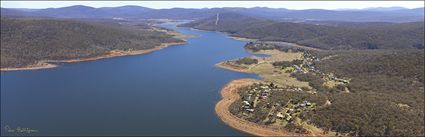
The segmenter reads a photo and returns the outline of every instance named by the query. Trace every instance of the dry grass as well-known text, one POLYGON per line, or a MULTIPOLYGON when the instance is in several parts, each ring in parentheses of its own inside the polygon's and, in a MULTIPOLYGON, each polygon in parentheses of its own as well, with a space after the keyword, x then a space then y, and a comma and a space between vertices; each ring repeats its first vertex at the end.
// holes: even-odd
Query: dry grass
POLYGON ((292 61, 298 59, 302 59, 303 53, 299 52, 297 53, 283 52, 276 50, 262 50, 254 53, 259 54, 264 54, 271 55, 271 57, 264 58, 252 57, 248 58, 254 58, 258 59, 258 63, 250 65, 243 65, 237 64, 232 61, 219 63, 217 66, 227 69, 240 72, 255 73, 259 75, 263 78, 263 81, 272 82, 278 85, 283 86, 287 86, 304 87, 311 88, 308 83, 309 82, 304 82, 300 81, 295 78, 291 77, 289 73, 284 70, 276 68, 272 65, 273 62, 280 61, 292 61))
POLYGON ((261 50, 254 53, 260 54, 264 54, 271 55, 271 57, 267 58, 264 59, 269 62, 282 61, 292 61, 298 59, 302 59, 303 57, 303 53, 301 52, 283 52, 276 50, 261 50))
POLYGON ((268 63, 263 63, 254 66, 250 68, 250 71, 260 75, 262 77, 264 81, 268 82, 272 82, 278 85, 285 86, 305 87, 309 87, 308 82, 304 82, 297 80, 297 79, 290 76, 290 73, 286 73, 285 71, 280 69, 274 68, 272 64, 268 63))

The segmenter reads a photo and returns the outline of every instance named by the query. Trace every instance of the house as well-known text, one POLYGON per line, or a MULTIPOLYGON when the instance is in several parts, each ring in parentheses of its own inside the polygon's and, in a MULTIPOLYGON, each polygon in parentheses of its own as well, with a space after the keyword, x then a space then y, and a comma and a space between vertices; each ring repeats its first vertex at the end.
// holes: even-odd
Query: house
POLYGON ((250 112, 254 112, 254 109, 246 109, 246 111, 250 112))
POLYGON ((276 116, 281 119, 285 118, 284 117, 283 113, 282 112, 278 112, 276 116))
POLYGON ((290 113, 294 111, 295 110, 291 108, 291 110, 290 108, 288 112, 290 113))
POLYGON ((292 116, 288 115, 287 114, 286 121, 290 121, 292 118, 292 116))
POLYGON ((250 106, 250 103, 247 101, 243 101, 244 105, 246 105, 250 106))

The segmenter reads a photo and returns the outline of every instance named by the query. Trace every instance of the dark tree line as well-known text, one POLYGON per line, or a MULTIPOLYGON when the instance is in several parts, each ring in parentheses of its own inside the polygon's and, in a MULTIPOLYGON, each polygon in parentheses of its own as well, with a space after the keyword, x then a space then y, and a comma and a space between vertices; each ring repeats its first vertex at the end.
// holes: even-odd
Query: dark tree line
POLYGON ((301 60, 296 59, 298 60, 288 61, 280 61, 274 62, 271 64, 275 67, 278 67, 283 68, 290 67, 294 65, 298 65, 302 64, 303 61, 301 60))
POLYGON ((245 65, 257 64, 258 62, 258 60, 254 58, 246 57, 245 58, 241 58, 241 59, 235 61, 235 63, 240 64, 247 64, 245 65))
POLYGON ((256 41, 258 42, 251 42, 247 43, 244 47, 249 50, 256 52, 256 51, 265 50, 277 50, 285 52, 302 52, 307 51, 304 48, 296 47, 283 44, 273 44, 260 41, 256 41))

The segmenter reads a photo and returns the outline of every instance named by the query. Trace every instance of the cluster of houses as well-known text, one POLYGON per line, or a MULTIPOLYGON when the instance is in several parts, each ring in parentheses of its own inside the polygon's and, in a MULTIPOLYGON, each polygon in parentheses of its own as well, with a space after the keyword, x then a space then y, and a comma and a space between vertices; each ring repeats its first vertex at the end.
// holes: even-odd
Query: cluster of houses
POLYGON ((301 88, 297 87, 292 87, 294 88, 288 88, 285 90, 292 92, 301 92, 305 91, 301 88))
POLYGON ((271 110, 268 115, 268 119, 270 122, 271 123, 276 123, 282 125, 286 125, 287 123, 294 122, 294 119, 299 116, 302 112, 313 111, 314 111, 317 105, 315 104, 317 103, 312 103, 308 101, 305 100, 300 102, 296 102, 292 100, 289 100, 286 105, 277 109, 276 108, 279 104, 274 105, 270 110, 271 110))
POLYGON ((283 91, 283 88, 281 88, 277 86, 272 83, 268 84, 262 83, 256 83, 248 87, 247 92, 249 94, 245 94, 242 98, 242 105, 240 109, 241 109, 244 114, 248 114, 255 111, 256 108, 258 103, 263 99, 265 99, 269 97, 271 93, 271 92, 278 91, 283 91))
POLYGON ((318 58, 307 52, 304 52, 303 56, 304 58, 301 64, 299 65, 293 65, 293 67, 296 71, 304 73, 313 72, 317 72, 315 73, 321 72, 315 68, 314 63, 315 61, 319 61, 319 58, 318 58))
MULTIPOLYGON (((304 58, 302 64, 298 65, 293 65, 294 70, 298 72, 305 73, 310 73, 308 72, 314 73, 321 76, 324 80, 328 81, 332 80, 336 82, 337 85, 343 85, 343 86, 347 87, 350 82, 350 80, 348 79, 344 79, 336 77, 333 73, 331 73, 327 74, 315 68, 314 63, 315 62, 320 61, 320 59, 314 56, 310 53, 306 52, 305 51, 303 56, 304 58)), ((344 88, 346 89, 348 88, 344 88)))
MULTIPOLYGON (((270 97, 272 92, 284 91, 284 89, 287 93, 290 88, 286 89, 277 86, 272 83, 268 84, 264 83, 255 83, 245 89, 244 93, 247 93, 242 95, 242 103, 239 110, 240 114, 246 116, 250 116, 253 112, 257 111, 261 111, 268 112, 267 117, 263 119, 263 123, 274 123, 285 126, 287 123, 291 122, 303 112, 315 110, 316 106, 316 103, 312 103, 306 100, 302 101, 296 101, 290 100, 284 105, 277 103, 274 104, 268 103, 262 107, 257 107, 258 103, 270 97), (260 109, 262 110, 255 110, 260 109)), ((295 88, 291 90, 302 90, 295 88)))

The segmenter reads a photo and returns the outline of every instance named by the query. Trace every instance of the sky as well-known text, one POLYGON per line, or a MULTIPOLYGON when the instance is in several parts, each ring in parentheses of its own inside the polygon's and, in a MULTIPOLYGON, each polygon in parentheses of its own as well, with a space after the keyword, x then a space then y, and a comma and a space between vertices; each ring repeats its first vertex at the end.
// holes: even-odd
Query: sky
POLYGON ((360 9, 370 7, 391 7, 398 6, 408 8, 413 8, 424 7, 424 1, 1 1, 1 7, 6 8, 30 8, 35 9, 50 8, 54 8, 70 6, 75 5, 84 5, 98 8, 99 7, 114 7, 128 5, 135 5, 147 7, 156 9, 173 8, 177 7, 184 8, 203 8, 226 7, 263 7, 276 8, 299 9, 360 9))

